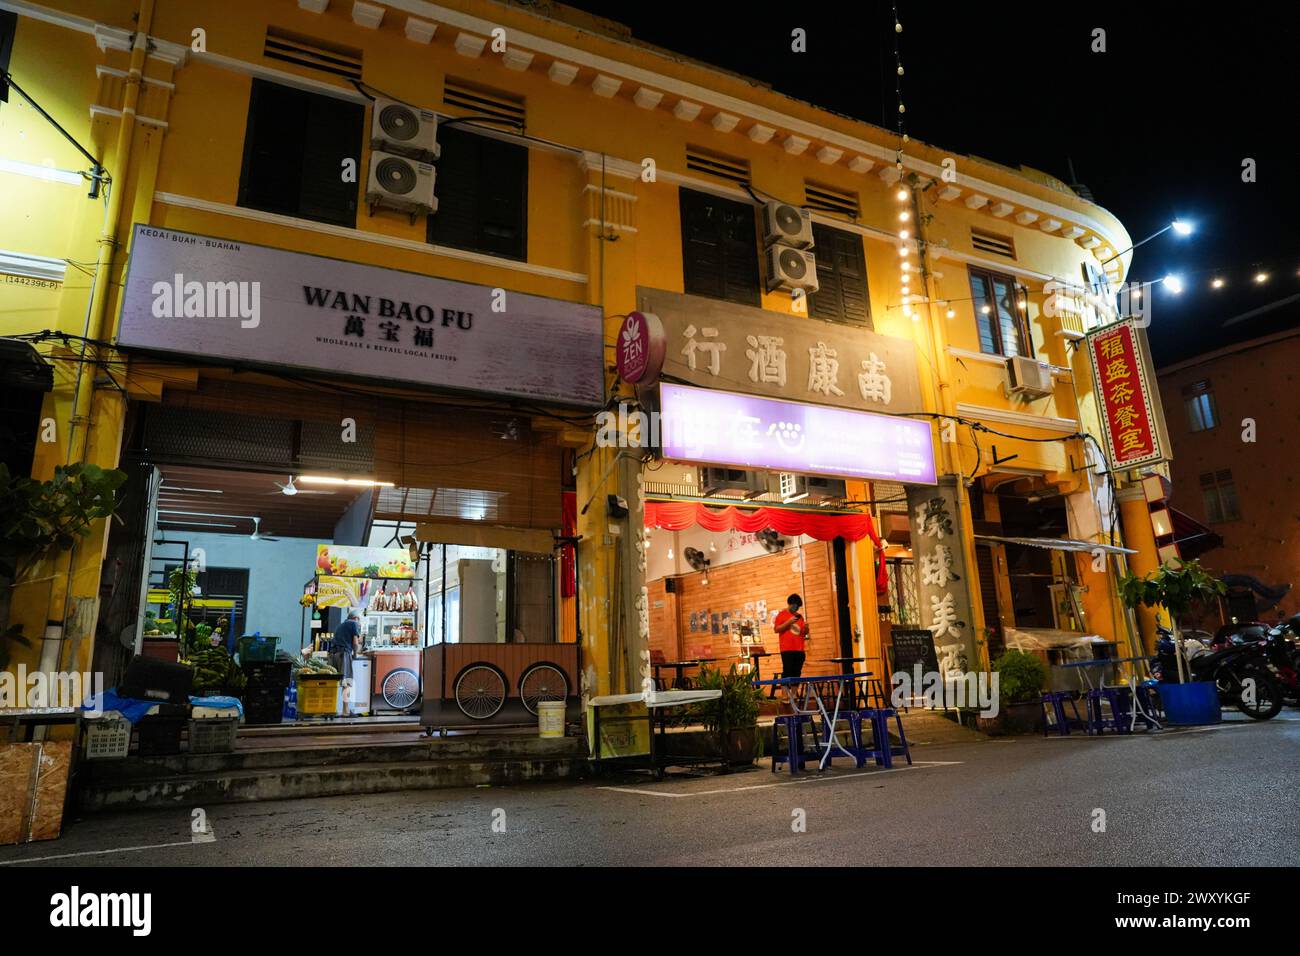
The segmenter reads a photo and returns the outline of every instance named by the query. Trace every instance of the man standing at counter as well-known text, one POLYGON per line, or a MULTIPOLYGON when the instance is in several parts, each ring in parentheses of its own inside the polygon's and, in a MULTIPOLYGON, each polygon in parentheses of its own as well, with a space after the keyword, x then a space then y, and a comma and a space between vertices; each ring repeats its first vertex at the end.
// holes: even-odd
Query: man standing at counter
POLYGON ((787 601, 787 609, 781 611, 774 620, 774 628, 780 639, 780 650, 782 661, 782 678, 800 678, 806 657, 805 642, 810 640, 808 624, 800 612, 803 602, 799 594, 791 594, 787 601))
POLYGON ((350 712, 351 689, 353 677, 352 656, 359 650, 360 636, 359 615, 354 611, 350 611, 346 619, 333 634, 327 648, 329 652, 331 665, 338 671, 341 676, 344 716, 350 712))

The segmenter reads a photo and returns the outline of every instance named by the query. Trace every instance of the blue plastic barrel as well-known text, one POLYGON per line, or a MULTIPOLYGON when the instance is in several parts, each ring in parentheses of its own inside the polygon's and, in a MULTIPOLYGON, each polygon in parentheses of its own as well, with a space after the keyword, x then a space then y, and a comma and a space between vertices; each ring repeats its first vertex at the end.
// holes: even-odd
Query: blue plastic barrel
POLYGON ((1182 684, 1174 683, 1161 683, 1158 688, 1161 702, 1168 723, 1174 725, 1196 725, 1215 724, 1221 722, 1221 708, 1216 685, 1209 681, 1196 681, 1182 684))

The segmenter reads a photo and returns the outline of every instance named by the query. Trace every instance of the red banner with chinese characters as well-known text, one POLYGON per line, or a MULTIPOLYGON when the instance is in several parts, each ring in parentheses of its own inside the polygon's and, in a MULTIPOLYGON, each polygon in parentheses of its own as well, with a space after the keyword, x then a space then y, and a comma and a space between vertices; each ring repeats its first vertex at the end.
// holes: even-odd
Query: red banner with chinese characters
POLYGON ((1111 470, 1125 470, 1163 459, 1157 408, 1152 399, 1144 355, 1137 331, 1131 320, 1125 320, 1088 333, 1088 343, 1111 470))

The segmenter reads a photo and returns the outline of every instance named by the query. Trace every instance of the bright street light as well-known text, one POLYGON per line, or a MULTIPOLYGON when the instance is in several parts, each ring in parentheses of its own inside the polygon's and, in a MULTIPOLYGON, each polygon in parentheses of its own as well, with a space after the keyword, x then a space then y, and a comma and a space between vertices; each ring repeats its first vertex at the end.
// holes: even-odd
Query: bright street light
POLYGON ((1193 225, 1186 221, 1175 219, 1170 225, 1173 230, 1178 234, 1182 236, 1190 235, 1193 231, 1193 225))
POLYGON ((1182 280, 1178 275, 1171 274, 1164 277, 1162 281, 1163 285, 1173 293, 1178 294, 1182 292, 1184 287, 1182 280))

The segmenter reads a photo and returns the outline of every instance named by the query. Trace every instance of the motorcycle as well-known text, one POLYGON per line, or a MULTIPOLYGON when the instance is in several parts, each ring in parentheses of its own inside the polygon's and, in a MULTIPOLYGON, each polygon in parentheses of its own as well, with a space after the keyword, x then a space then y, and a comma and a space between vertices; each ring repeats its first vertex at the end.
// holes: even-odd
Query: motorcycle
MULTIPOLYGON (((1248 717, 1257 720, 1273 719, 1283 707, 1283 687, 1268 656, 1268 649, 1265 641, 1249 640, 1234 644, 1227 635, 1217 650, 1201 644, 1205 652, 1183 657, 1190 680, 1213 682, 1217 688, 1221 705, 1235 707, 1248 717)), ((1161 682, 1178 682, 1177 652, 1172 630, 1158 627, 1157 664, 1161 682)))
POLYGON ((1241 625, 1229 625, 1219 629, 1211 646, 1217 650, 1230 645, 1241 646, 1256 643, 1262 645, 1264 655, 1280 685, 1284 702, 1291 706, 1300 706, 1300 649, 1296 642, 1300 634, 1300 616, 1295 616, 1279 625, 1271 627, 1260 623, 1241 625))

